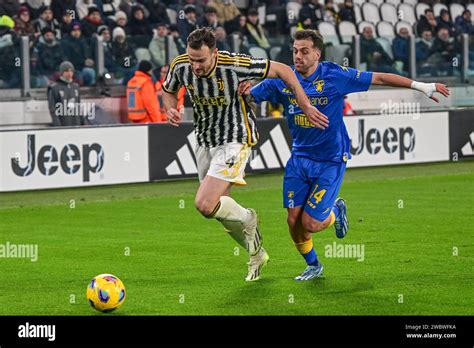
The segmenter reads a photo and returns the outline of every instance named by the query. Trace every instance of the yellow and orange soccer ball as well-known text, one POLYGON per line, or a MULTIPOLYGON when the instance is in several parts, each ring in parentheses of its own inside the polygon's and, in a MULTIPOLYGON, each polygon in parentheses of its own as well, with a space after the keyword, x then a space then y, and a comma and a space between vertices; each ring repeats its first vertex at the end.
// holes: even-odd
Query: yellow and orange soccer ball
POLYGON ((93 308, 101 312, 111 312, 118 308, 124 303, 126 295, 125 292, 125 288, 121 280, 117 277, 111 274, 100 274, 92 279, 88 286, 86 295, 89 303, 93 308))

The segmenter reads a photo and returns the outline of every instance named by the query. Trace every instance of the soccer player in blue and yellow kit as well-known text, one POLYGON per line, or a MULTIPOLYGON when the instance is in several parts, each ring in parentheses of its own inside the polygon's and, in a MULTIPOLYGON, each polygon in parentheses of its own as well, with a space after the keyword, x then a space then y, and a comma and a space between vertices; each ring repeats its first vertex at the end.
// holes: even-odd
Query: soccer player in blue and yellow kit
POLYGON ((294 96, 281 79, 268 79, 251 88, 248 83, 240 85, 240 92, 255 102, 269 101, 283 105, 293 139, 292 155, 286 165, 283 187, 283 196, 284 206, 288 211, 288 222, 290 233, 296 247, 307 263, 307 268, 294 280, 309 280, 321 276, 323 268, 317 257, 312 240, 312 233, 321 231, 334 224, 337 237, 342 238, 346 235, 349 226, 346 213, 346 201, 337 197, 346 167, 347 161, 351 158, 350 149, 350 140, 343 119, 344 95, 351 93, 369 90, 370 84, 417 89, 438 103, 438 98, 433 96, 434 92, 438 92, 445 96, 449 96, 449 90, 445 85, 437 83, 422 83, 394 74, 364 72, 325 61, 319 62, 323 46, 323 38, 313 30, 301 30, 296 33, 293 48, 293 56, 295 73, 313 105, 330 120, 328 125, 322 124, 318 119, 305 115, 298 106, 294 96))

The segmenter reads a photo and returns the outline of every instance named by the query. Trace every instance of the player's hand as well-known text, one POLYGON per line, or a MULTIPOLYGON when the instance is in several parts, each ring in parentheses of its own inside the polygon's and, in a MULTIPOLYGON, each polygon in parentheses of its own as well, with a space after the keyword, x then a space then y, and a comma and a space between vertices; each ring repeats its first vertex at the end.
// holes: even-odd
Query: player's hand
POLYGON ((329 119, 315 107, 311 105, 307 107, 301 109, 307 117, 310 123, 314 125, 314 126, 318 128, 323 129, 327 128, 329 125, 329 119))
POLYGON ((449 88, 445 85, 440 83, 435 83, 435 90, 429 97, 436 102, 439 103, 439 99, 433 95, 435 91, 441 94, 445 97, 448 97, 450 94, 449 88))
POLYGON ((251 95, 250 94, 250 90, 252 86, 252 84, 248 81, 244 81, 240 83, 239 82, 238 89, 238 94, 245 96, 251 95))
POLYGON ((167 122, 176 127, 178 127, 182 119, 182 112, 179 111, 173 108, 170 108, 167 112, 167 122))

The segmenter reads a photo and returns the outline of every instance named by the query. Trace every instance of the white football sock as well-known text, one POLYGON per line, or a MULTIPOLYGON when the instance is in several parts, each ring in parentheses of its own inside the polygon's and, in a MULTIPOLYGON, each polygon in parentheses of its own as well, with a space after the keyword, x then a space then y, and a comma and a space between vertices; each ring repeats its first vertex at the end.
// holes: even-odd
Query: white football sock
POLYGON ((220 207, 217 211, 214 216, 216 219, 234 221, 238 221, 244 224, 250 220, 251 216, 249 210, 245 208, 238 204, 235 200, 230 197, 226 196, 220 196, 220 207))
POLYGON ((246 222, 251 218, 251 214, 248 209, 242 207, 234 200, 230 197, 226 196, 222 196, 220 199, 220 206, 214 216, 216 219, 222 223, 225 229, 232 238, 247 251, 249 251, 247 240, 245 235, 243 231, 243 227, 246 222))

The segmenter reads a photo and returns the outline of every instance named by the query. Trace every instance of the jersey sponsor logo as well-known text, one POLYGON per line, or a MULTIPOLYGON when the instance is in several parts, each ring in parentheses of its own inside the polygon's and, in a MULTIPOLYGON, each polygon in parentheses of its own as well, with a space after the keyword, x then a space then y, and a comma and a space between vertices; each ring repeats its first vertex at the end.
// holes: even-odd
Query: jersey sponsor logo
POLYGON ((203 97, 195 96, 192 98, 193 102, 197 105, 208 106, 220 106, 229 105, 229 101, 227 100, 225 96, 209 97, 203 97))
POLYGON ((314 81, 313 84, 315 88, 316 92, 321 93, 319 94, 323 93, 324 89, 324 84, 325 86, 324 80, 316 80, 318 81, 314 81))
MULTIPOLYGON (((321 106, 328 105, 329 101, 328 97, 309 97, 309 98, 311 105, 316 106, 321 106)), ((288 96, 288 100, 291 105, 298 105, 296 98, 292 97, 293 96, 288 96)))

